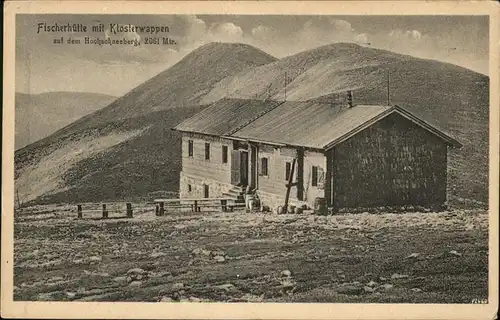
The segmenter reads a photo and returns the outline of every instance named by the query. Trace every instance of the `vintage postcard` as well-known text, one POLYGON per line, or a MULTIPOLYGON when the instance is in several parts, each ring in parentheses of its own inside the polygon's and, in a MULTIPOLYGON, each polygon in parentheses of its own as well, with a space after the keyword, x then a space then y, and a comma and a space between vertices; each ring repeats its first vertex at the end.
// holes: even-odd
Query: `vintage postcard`
POLYGON ((2 200, 2 316, 39 318, 328 319, 493 319, 498 308, 499 18, 500 6, 493 2, 221 2, 118 2, 13 1, 5 3, 2 200))

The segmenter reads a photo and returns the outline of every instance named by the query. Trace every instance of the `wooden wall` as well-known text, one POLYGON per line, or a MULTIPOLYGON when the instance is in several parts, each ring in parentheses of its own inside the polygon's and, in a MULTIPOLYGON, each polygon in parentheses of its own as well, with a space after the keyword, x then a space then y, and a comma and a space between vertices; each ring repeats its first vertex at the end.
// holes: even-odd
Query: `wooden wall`
POLYGON ((328 156, 332 159, 333 205, 337 208, 373 207, 415 205, 429 207, 442 204, 446 201, 446 186, 447 148, 441 139, 414 124, 396 113, 387 117, 335 147, 328 156))
MULTIPOLYGON (((267 145, 259 145, 258 164, 259 168, 258 183, 259 190, 269 195, 274 194, 280 197, 284 198, 286 193, 286 162, 290 162, 297 157, 297 149, 289 147, 275 147, 267 145), (260 173, 261 157, 268 157, 268 175, 263 177, 260 173)), ((303 201, 312 207, 316 197, 324 197, 324 184, 320 184, 316 186, 312 186, 312 167, 316 166, 320 168, 319 173, 323 172, 323 181, 326 174, 326 158, 322 152, 307 150, 304 152, 303 171, 303 201)), ((297 186, 291 187, 290 200, 295 200, 300 201, 297 196, 297 186)), ((297 181, 298 165, 297 165, 294 173, 294 177, 293 181, 297 181)))
POLYGON ((182 171, 187 175, 210 179, 225 183, 231 183, 231 152, 233 149, 233 142, 230 140, 214 137, 190 133, 184 133, 182 139, 182 171), (222 146, 224 145, 228 146, 228 159, 227 163, 222 163, 222 146), (205 144, 206 142, 210 143, 210 160, 205 160, 205 144), (188 141, 193 140, 193 157, 188 157, 188 141))
MULTIPOLYGON (((258 164, 258 188, 263 191, 268 193, 280 195, 284 197, 286 192, 285 165, 287 161, 291 162, 296 155, 295 149, 289 148, 280 148, 267 145, 259 145, 258 164), (268 158, 268 175, 266 176, 262 175, 261 168, 261 158, 266 157, 268 158)), ((295 198, 297 191, 295 186, 291 190, 291 197, 295 198)))
POLYGON ((316 197, 325 197, 326 159, 325 155, 321 152, 313 151, 306 151, 304 159, 304 193, 305 195, 304 200, 312 207, 314 206, 314 202, 316 197), (312 186, 312 170, 313 166, 319 167, 319 182, 317 186, 312 186))

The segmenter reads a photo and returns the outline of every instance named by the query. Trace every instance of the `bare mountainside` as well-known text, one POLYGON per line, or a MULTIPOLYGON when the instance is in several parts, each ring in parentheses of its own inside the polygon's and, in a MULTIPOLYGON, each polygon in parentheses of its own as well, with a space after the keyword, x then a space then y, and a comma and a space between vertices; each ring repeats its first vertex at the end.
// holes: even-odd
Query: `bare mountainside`
POLYGON ((104 108, 69 125, 50 136, 17 151, 15 155, 16 177, 16 187, 22 202, 66 202, 109 199, 126 199, 152 191, 177 189, 180 166, 180 136, 170 128, 203 108, 197 106, 202 97, 219 81, 240 71, 274 61, 274 57, 248 45, 213 43, 201 47, 189 54, 175 65, 142 84, 104 108))
POLYGON ((455 65, 398 54, 389 51, 370 48, 348 43, 341 43, 321 47, 284 58, 250 70, 245 70, 220 82, 201 102, 206 103, 214 101, 220 96, 243 98, 266 98, 283 101, 286 92, 286 100, 314 100, 335 103, 344 103, 346 90, 353 90, 353 104, 387 104, 387 91, 389 79, 390 97, 390 104, 396 104, 408 110, 458 139, 465 146, 459 150, 451 150, 449 171, 451 200, 456 204, 487 202, 488 191, 488 167, 489 77, 455 65))
POLYGON ((87 92, 46 92, 48 93, 34 94, 16 93, 15 98, 15 148, 18 149, 36 141, 49 135, 84 116, 102 108, 109 104, 117 98, 109 95, 87 92))
POLYGON ((353 90, 355 104, 387 104, 387 75, 390 71, 390 88, 391 104, 398 104, 453 135, 465 146, 450 153, 450 195, 455 204, 483 202, 487 200, 487 174, 489 77, 454 65, 348 44, 333 44, 278 60, 249 45, 212 43, 195 50, 174 66, 136 88, 107 107, 77 121, 49 137, 16 152, 16 187, 24 201, 58 202, 128 198, 157 190, 177 190, 180 165, 180 152, 179 135, 169 130, 172 126, 222 97, 283 99, 286 91, 287 100, 317 100, 334 103, 344 103, 345 90, 353 90))

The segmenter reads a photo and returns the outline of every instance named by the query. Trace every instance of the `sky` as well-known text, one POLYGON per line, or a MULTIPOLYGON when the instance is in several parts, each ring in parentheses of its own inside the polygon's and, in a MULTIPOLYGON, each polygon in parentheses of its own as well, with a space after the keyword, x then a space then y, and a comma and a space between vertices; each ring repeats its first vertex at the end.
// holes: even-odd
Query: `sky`
POLYGON ((370 47, 384 49, 417 57, 452 63, 488 75, 489 24, 487 16, 368 16, 242 15, 85 15, 16 15, 16 92, 39 93, 53 91, 72 91, 101 93, 120 96, 174 64, 194 49, 209 42, 234 42, 250 44, 278 58, 337 42, 351 42, 370 47), (143 44, 150 35, 143 32, 114 32, 110 24, 141 26, 165 26, 164 31, 152 36, 161 38, 166 37, 174 40, 176 44, 143 44), (39 32, 40 23, 51 25, 80 24, 87 26, 87 32, 39 32), (114 40, 125 39, 131 42, 139 41, 142 45, 107 45, 83 44, 85 37, 105 39, 107 35, 114 40), (92 32, 91 26, 104 23, 104 30, 92 32), (69 37, 81 40, 82 44, 66 44, 69 37), (62 35, 64 44, 55 44, 53 39, 60 39, 62 35))

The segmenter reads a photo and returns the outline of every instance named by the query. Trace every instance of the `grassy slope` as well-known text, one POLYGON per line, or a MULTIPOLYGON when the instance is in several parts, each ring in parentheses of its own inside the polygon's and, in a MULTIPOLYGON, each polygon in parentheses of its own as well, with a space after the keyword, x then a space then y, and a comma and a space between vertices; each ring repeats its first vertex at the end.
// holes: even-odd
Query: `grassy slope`
POLYGON ((103 94, 80 92, 50 92, 39 94, 32 94, 16 93, 15 101, 16 109, 15 119, 16 123, 15 148, 19 149, 25 146, 49 135, 84 116, 102 108, 106 106, 116 99, 115 97, 103 94))
POLYGON ((355 104, 387 104, 387 75, 390 71, 391 104, 398 104, 452 135, 464 145, 462 150, 450 150, 450 193, 455 203, 464 202, 459 198, 472 199, 486 202, 488 195, 488 161, 489 77, 454 65, 429 60, 425 60, 381 50, 363 47, 353 44, 334 44, 294 55, 260 67, 240 72, 231 78, 224 79, 205 98, 203 102, 209 103, 222 93, 234 97, 269 97, 276 99, 284 99, 284 72, 287 71, 287 100, 316 100, 324 102, 344 102, 345 90, 354 90, 353 99, 355 104))
MULTIPOLYGON (((335 302, 416 303, 471 303, 473 299, 482 301, 488 298, 488 214, 484 211, 463 211, 443 213, 379 214, 364 214, 337 216, 273 215, 234 213, 171 213, 163 217, 154 217, 154 208, 134 204, 136 218, 112 220, 75 220, 74 207, 28 208, 16 215, 15 236, 14 300, 111 301, 159 301, 163 298, 179 296, 184 302, 191 298, 213 301, 335 302), (143 268, 149 275, 134 286, 127 283, 126 272, 133 268, 143 268), (286 294, 285 279, 280 275, 283 270, 291 270, 291 295, 286 294), (354 294, 343 294, 342 288, 347 284, 362 290, 354 294), (370 281, 376 281, 375 292, 363 291, 370 281), (216 262, 213 253, 226 257, 224 262, 216 262), (407 276, 400 279, 393 279, 394 274, 407 276), (382 284, 391 284, 393 288, 383 289, 382 284), (175 283, 183 283, 183 288, 175 288, 175 283), (419 254, 414 258, 407 258, 412 254, 419 254)), ((125 215, 123 211, 110 216, 125 215)))
POLYGON ((48 137, 30 145, 16 152, 16 187, 19 191, 21 201, 26 202, 36 199, 41 202, 60 202, 128 198, 158 190, 176 190, 180 166, 180 135, 170 129, 185 118, 192 115, 204 107, 189 107, 198 104, 201 96, 212 89, 217 82, 244 69, 274 61, 276 59, 261 51, 247 45, 214 43, 203 46, 189 54, 177 64, 142 84, 108 106, 71 124, 48 137), (75 164, 70 158, 66 161, 54 159, 54 154, 71 144, 73 152, 78 152, 78 146, 87 147, 83 142, 94 141, 118 134, 123 137, 122 141, 107 140, 116 142, 103 148, 94 147, 94 151, 75 164), (52 171, 52 180, 43 182, 34 179, 33 168, 44 167, 46 171, 52 171), (125 133, 140 130, 140 135, 130 137, 125 133))

